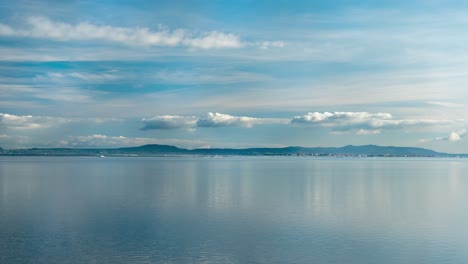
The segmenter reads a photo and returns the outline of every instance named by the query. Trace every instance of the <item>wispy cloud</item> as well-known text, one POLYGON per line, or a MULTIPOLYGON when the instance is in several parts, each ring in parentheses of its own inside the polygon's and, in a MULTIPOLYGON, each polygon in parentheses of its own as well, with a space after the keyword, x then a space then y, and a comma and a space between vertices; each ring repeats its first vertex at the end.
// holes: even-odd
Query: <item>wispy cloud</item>
POLYGON ((4 113, 0 113, 0 129, 3 131, 7 130, 20 131, 29 131, 41 129, 57 128, 58 127, 65 124, 75 123, 79 123, 98 124, 108 122, 115 122, 121 120, 114 118, 72 118, 60 117, 44 116, 22 115, 16 115, 4 113))
POLYGON ((413 128, 422 126, 441 125, 445 125, 452 124, 454 121, 446 120, 414 119, 394 119, 391 114, 387 113, 350 112, 326 112, 322 113, 318 112, 314 112, 301 116, 296 116, 291 121, 292 124, 312 125, 329 128, 334 132, 338 133, 343 132, 350 132, 363 135, 368 134, 377 134, 386 129, 402 129, 413 128))
POLYGON ((35 87, 28 85, 20 85, 0 84, 0 98, 6 98, 11 99, 16 97, 20 97, 22 101, 27 100, 30 98, 37 99, 43 99, 55 101, 74 102, 87 102, 91 101, 92 96, 91 92, 76 88, 68 87, 35 87))
POLYGON ((48 72, 50 73, 36 75, 35 80, 38 81, 49 81, 58 82, 77 81, 84 82, 99 83, 103 83, 113 81, 120 80, 123 76, 111 73, 105 72, 101 73, 79 72, 64 72, 66 73, 58 72, 48 72))
POLYGON ((281 41, 263 41, 261 42, 257 42, 253 43, 253 45, 258 46, 262 49, 277 48, 282 48, 286 45, 285 42, 281 41))
POLYGON ((427 103, 431 105, 443 107, 450 108, 457 108, 464 107, 465 105, 457 103, 452 102, 440 101, 428 101, 427 103))
POLYGON ((288 122, 286 119, 274 118, 259 118, 243 116, 234 116, 225 114, 208 112, 205 117, 189 116, 175 116, 169 115, 157 116, 150 118, 143 118, 142 121, 144 124, 143 130, 158 129, 174 129, 183 128, 192 129, 198 127, 241 127, 250 128, 255 125, 266 124, 284 124, 288 122))
POLYGON ((46 17, 29 17, 25 22, 25 27, 15 27, 4 24, 0 24, 0 36, 9 37, 22 37, 48 39, 58 41, 104 41, 131 46, 152 46, 175 47, 179 46, 198 49, 241 48, 247 46, 258 46, 262 48, 269 47, 281 47, 285 45, 280 41, 266 41, 255 43, 242 41, 238 35, 231 33, 226 33, 217 31, 213 31, 202 33, 189 32, 188 30, 180 29, 171 30, 161 26, 155 31, 145 27, 138 27, 134 28, 126 27, 116 27, 108 25, 97 25, 87 22, 82 22, 75 25, 63 22, 54 21, 46 17))
POLYGON ((4 129, 23 130, 41 129, 48 128, 71 122, 72 120, 60 117, 55 117, 24 115, 23 116, 15 115, 0 113, 0 128, 4 129))

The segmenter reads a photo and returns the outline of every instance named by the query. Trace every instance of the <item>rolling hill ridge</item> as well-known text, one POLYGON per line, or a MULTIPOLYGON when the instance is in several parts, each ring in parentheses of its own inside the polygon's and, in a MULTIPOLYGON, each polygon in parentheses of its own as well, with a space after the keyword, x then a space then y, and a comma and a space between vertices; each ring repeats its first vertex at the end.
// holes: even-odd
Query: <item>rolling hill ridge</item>
POLYGON ((213 156, 217 155, 226 156, 236 155, 245 156, 367 156, 412 157, 451 157, 455 156, 468 157, 468 154, 451 154, 438 152, 428 149, 413 147, 380 146, 374 145, 365 145, 357 146, 349 145, 342 147, 307 147, 293 146, 281 148, 246 148, 242 149, 228 148, 209 148, 189 149, 179 148, 175 146, 167 145, 150 144, 141 146, 116 148, 41 148, 19 149, 12 149, 8 150, 0 148, 0 155, 17 156, 100 156, 104 155, 113 156, 165 156, 169 155, 174 156, 184 155, 203 156, 213 156))

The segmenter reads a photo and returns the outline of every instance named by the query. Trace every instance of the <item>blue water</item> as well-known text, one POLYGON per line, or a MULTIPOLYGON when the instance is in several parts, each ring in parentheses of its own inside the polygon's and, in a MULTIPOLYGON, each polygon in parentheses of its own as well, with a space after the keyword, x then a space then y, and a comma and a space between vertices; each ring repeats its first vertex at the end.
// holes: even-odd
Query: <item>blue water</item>
POLYGON ((468 263, 468 159, 342 159, 274 157, 270 158, 235 157, 229 158, 105 158, 51 157, 0 157, 0 263, 361 263, 468 263))

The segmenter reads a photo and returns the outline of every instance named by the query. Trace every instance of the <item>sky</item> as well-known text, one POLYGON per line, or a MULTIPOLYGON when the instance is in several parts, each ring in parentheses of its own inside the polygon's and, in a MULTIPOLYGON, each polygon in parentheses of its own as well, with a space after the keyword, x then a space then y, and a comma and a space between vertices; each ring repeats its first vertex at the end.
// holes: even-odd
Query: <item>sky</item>
POLYGON ((363 145, 367 144, 422 147, 450 153, 468 153, 468 33, 468 4, 457 1, 356 1, 352 0, 304 1, 18 1, 0 0, 0 146, 4 148, 59 147, 89 148, 135 146, 147 144, 167 144, 185 148, 216 147, 243 148, 247 147, 326 146, 363 145))

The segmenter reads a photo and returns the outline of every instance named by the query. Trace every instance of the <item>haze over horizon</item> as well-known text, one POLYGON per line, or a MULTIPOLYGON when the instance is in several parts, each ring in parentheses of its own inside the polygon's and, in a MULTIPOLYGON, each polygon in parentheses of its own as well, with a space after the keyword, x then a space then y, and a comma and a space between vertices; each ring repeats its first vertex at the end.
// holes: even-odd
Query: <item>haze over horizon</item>
POLYGON ((348 145, 414 146, 449 153, 466 153, 468 148, 468 110, 466 89, 468 82, 468 52, 465 47, 468 22, 468 4, 451 1, 311 1, 185 1, 95 1, 0 1, 0 147, 7 148, 49 147, 120 147, 150 144, 166 144, 186 148, 215 147, 238 148, 255 147, 314 146, 337 147, 348 145))

